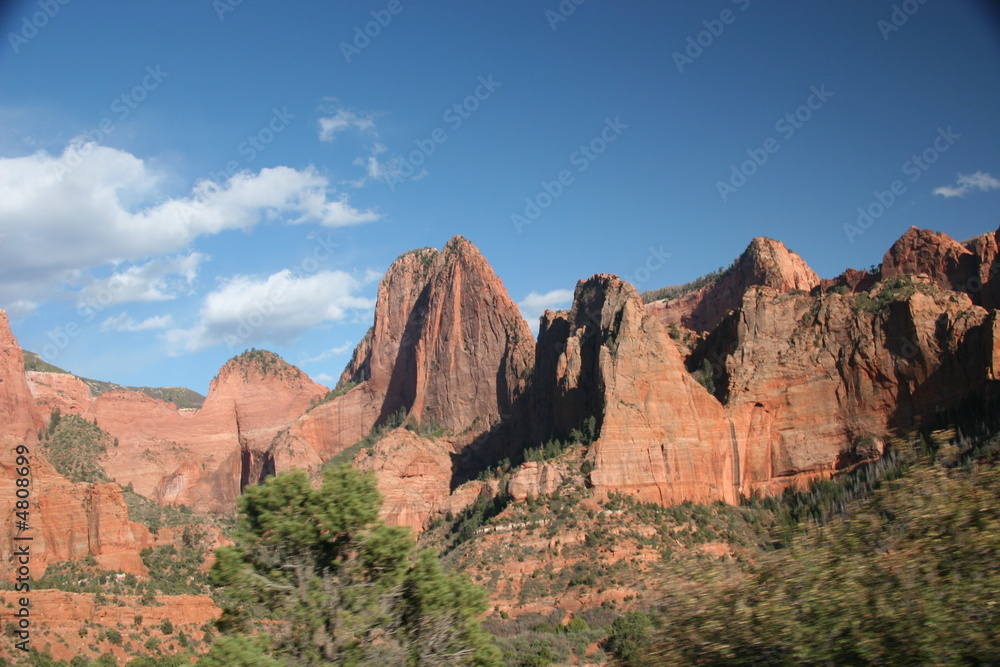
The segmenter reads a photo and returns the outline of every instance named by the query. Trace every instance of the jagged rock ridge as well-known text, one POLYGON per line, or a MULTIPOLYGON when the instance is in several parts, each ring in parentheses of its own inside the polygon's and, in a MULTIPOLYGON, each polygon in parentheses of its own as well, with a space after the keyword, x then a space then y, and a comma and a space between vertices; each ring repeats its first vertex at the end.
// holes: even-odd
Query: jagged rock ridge
POLYGON ((820 285, 820 279, 799 255, 788 250, 781 242, 758 236, 731 266, 705 285, 675 298, 656 300, 649 304, 649 310, 665 324, 680 325, 694 332, 708 332, 715 328, 729 312, 738 308, 747 289, 753 286, 767 286, 782 292, 799 291, 808 293, 820 285))

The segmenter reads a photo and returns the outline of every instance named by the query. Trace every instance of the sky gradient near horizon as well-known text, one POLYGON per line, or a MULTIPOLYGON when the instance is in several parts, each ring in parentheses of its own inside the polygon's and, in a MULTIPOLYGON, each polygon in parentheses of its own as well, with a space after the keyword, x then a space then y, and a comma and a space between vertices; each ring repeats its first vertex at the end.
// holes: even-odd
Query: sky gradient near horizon
POLYGON ((686 282, 735 260, 754 236, 776 237, 825 277, 874 264, 910 225, 942 231, 962 240, 1000 226, 1000 24, 989 3, 970 0, 829 1, 778 5, 757 0, 716 0, 696 3, 515 0, 499 4, 397 0, 345 3, 196 0, 85 3, 68 0, 5 2, 0 21, 0 301, 22 346, 79 375, 131 385, 186 386, 202 393, 224 361, 250 347, 270 349, 331 386, 371 322, 378 280, 397 255, 463 234, 480 248, 532 324, 545 307, 567 307, 576 281, 599 272, 617 273, 644 290, 686 282))

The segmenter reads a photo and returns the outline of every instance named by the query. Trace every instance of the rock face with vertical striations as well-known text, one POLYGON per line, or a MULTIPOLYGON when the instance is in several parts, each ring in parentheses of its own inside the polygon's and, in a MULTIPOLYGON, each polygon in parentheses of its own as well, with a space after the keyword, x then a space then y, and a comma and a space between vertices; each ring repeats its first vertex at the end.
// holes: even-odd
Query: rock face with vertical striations
MULTIPOLYGON (((589 481, 600 493, 625 492, 655 503, 736 501, 756 491, 770 493, 880 456, 891 437, 945 413, 996 400, 1000 368, 1000 325, 997 320, 997 233, 958 243, 944 235, 913 228, 886 255, 880 271, 845 273, 841 280, 821 281, 802 259, 774 240, 756 238, 729 270, 690 294, 644 306, 633 286, 603 273, 577 284, 572 310, 543 315, 537 344, 504 287, 475 246, 458 236, 442 248, 407 251, 394 262, 380 283, 374 320, 332 394, 271 353, 250 351, 222 367, 201 409, 193 412, 133 391, 108 391, 93 399, 69 376, 34 372, 26 382, 21 354, 4 317, 0 318, 0 401, 6 437, 33 442, 46 414, 56 407, 96 421, 120 442, 99 461, 110 477, 161 503, 188 505, 200 511, 231 511, 243 488, 272 473, 300 467, 317 474, 324 463, 403 411, 412 430, 397 429, 354 458, 355 464, 375 473, 386 500, 386 519, 421 530, 431 518, 476 496, 455 487, 496 460, 576 431, 592 432, 589 481), (699 332, 676 341, 666 332, 671 323, 699 332)), ((128 524, 108 490, 96 485, 83 490, 52 481, 50 508, 76 503, 91 507, 111 538, 85 538, 105 556, 129 552, 128 524)), ((518 496, 545 492, 559 483, 560 468, 546 463, 516 470, 510 488, 518 496)), ((52 554, 80 553, 77 536, 63 539, 51 532, 52 554)))
POLYGON ((29 444, 37 443, 38 433, 44 424, 36 405, 25 376, 23 353, 11 331, 6 311, 0 309, 0 437, 7 435, 29 444))
MULTIPOLYGON (((686 362, 660 326, 662 312, 640 306, 632 289, 613 276, 599 275, 578 284, 572 312, 546 313, 540 326, 532 400, 535 442, 580 428, 587 416, 596 418, 599 434, 590 451, 594 467, 589 479, 598 490, 624 491, 658 503, 722 500, 729 502, 758 491, 769 493, 881 456, 888 439, 944 414, 995 400, 1000 356, 997 312, 977 306, 965 286, 948 278, 962 262, 938 261, 939 257, 978 257, 972 276, 992 261, 990 234, 973 240, 978 255, 952 240, 910 231, 887 257, 890 275, 860 294, 805 292, 813 281, 808 267, 792 262, 804 282, 784 281, 778 286, 751 285, 730 312, 689 350, 686 362), (709 367, 714 394, 706 392, 686 369, 709 367), (893 266, 922 271, 923 276, 912 276, 893 266), (923 247, 930 241, 946 252, 923 247)), ((761 257, 761 243, 755 242, 735 267, 748 266, 747 255, 761 257)))
MULTIPOLYGON (((121 488, 114 483, 73 483, 57 473, 43 456, 33 449, 29 456, 31 488, 33 502, 29 516, 30 530, 23 534, 31 537, 31 570, 34 577, 41 577, 47 566, 53 563, 93 556, 101 568, 144 576, 148 572, 138 552, 153 545, 155 541, 146 527, 129 519, 121 488)), ((13 458, 14 440, 8 436, 3 443, 4 451, 0 463, 0 515, 4 521, 0 542, 0 562, 9 563, 18 543, 12 538, 19 534, 15 521, 16 466, 13 458)), ((8 572, 13 577, 14 568, 8 572)))
POLYGON ((589 478, 597 491, 629 493, 644 501, 670 505, 686 500, 708 502, 718 499, 736 502, 738 475, 734 458, 736 446, 724 408, 686 371, 683 361, 658 318, 646 312, 635 288, 615 276, 600 274, 577 284, 572 312, 562 315, 547 312, 539 334, 539 377, 536 383, 540 411, 552 413, 551 429, 558 434, 580 426, 590 415, 596 418, 598 437, 590 448, 594 466, 589 478))
POLYGON ((782 294, 767 288, 755 288, 746 294, 741 309, 708 339, 709 354, 721 375, 716 380, 740 442, 743 493, 772 492, 815 475, 828 475, 836 470, 881 455, 884 443, 895 434, 902 433, 941 410, 958 409, 969 397, 986 396, 995 350, 993 334, 995 316, 972 304, 968 297, 939 289, 932 281, 914 279, 914 285, 900 289, 887 282, 873 296, 833 294, 815 297, 782 294))
POLYGON ((346 380, 369 382, 375 395, 382 398, 381 419, 404 407, 419 422, 437 424, 454 434, 485 430, 508 414, 522 391, 533 360, 533 338, 518 309, 479 250, 465 238, 456 235, 441 252, 428 248, 405 253, 393 263, 380 284, 373 328, 361 345, 345 375, 346 380))
POLYGON ((533 364, 533 336, 500 281, 475 245, 457 235, 440 251, 429 247, 404 253, 389 268, 379 286, 373 326, 360 343, 340 381, 351 390, 307 413, 288 430, 287 446, 313 462, 321 462, 355 443, 376 425, 403 409, 412 423, 445 435, 455 451, 467 451, 476 438, 509 416, 521 398, 533 364))

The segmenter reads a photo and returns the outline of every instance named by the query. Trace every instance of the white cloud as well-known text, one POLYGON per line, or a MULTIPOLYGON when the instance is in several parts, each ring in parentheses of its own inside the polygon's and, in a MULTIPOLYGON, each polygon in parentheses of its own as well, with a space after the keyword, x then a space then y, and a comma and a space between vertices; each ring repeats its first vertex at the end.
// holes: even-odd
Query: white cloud
POLYGON ((316 356, 303 359, 299 364, 308 364, 323 361, 332 357, 340 355, 352 350, 355 346, 354 343, 348 341, 343 344, 330 349, 316 356))
POLYGON ((144 331, 165 329, 173 325, 172 317, 168 315, 151 317, 146 319, 141 322, 137 322, 124 311, 120 314, 106 319, 101 325, 101 331, 137 332, 144 331))
POLYGON ((286 269, 265 278, 237 275, 206 296, 200 309, 198 323, 187 329, 178 328, 165 332, 164 337, 170 354, 192 353, 224 343, 235 351, 260 343, 288 344, 316 326, 345 319, 350 311, 372 309, 375 301, 355 294, 364 284, 350 274, 342 271, 321 271, 305 277, 298 277, 286 269))
POLYGON ((393 155, 385 159, 378 157, 388 151, 387 147, 377 142, 368 157, 358 157, 353 161, 353 165, 363 167, 365 171, 365 175, 356 180, 346 182, 353 187, 361 187, 370 182, 377 181, 389 182, 400 179, 399 168, 401 161, 401 157, 393 155))
POLYGON ((326 142, 332 141, 338 133, 346 131, 352 128, 362 132, 375 130, 375 124, 371 116, 359 115, 345 109, 338 109, 329 116, 319 118, 318 122, 320 130, 319 135, 320 140, 326 142))
POLYGON ((565 289, 558 289, 542 294, 533 291, 517 304, 523 317, 527 322, 533 333, 537 336, 539 324, 539 319, 546 309, 554 310, 569 307, 572 303, 574 291, 565 289))
POLYGON ((336 385, 337 379, 333 377, 326 373, 321 373, 312 379, 317 383, 329 386, 336 385))
POLYGON ((60 157, 41 151, 28 156, 0 159, 0 235, 5 235, 0 246, 0 304, 17 300, 42 301, 56 287, 86 284, 86 269, 181 251, 197 238, 230 230, 251 228, 264 220, 281 220, 290 224, 313 222, 332 228, 375 221, 381 216, 372 210, 358 210, 349 204, 345 194, 336 195, 328 180, 312 167, 300 170, 282 166, 262 169, 259 173, 239 172, 223 183, 200 180, 186 196, 170 197, 163 192, 166 176, 128 152, 74 139, 60 157))
POLYGON ((144 264, 131 266, 106 278, 92 281, 79 292, 78 303, 102 308, 121 303, 165 301, 175 299, 179 291, 192 285, 197 276, 200 264, 208 258, 205 254, 194 252, 167 260, 155 259, 144 264))
POLYGON ((37 302, 23 299, 17 299, 12 302, 0 305, 0 307, 3 307, 11 318, 17 318, 29 316, 34 314, 39 304, 37 302))
POLYGON ((947 198, 958 197, 963 197, 971 191, 980 191, 985 192, 1000 189, 1000 180, 988 173, 980 171, 970 175, 959 174, 957 182, 953 185, 942 186, 934 189, 933 194, 941 195, 947 198))

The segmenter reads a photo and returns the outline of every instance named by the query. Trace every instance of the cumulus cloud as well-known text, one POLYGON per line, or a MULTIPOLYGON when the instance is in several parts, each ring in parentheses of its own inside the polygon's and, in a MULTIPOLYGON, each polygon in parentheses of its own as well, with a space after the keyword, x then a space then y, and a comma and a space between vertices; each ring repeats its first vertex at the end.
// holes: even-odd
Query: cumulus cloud
POLYGON ((319 118, 319 140, 326 142, 332 142, 337 134, 352 129, 362 132, 375 130, 375 124, 371 116, 360 115, 345 109, 337 109, 331 115, 319 118))
POLYGON ((107 318, 101 325, 101 331, 136 332, 165 329, 173 325, 173 321, 171 315, 157 316, 148 318, 140 322, 136 322, 127 312, 122 312, 121 314, 107 318))
POLYGON ((234 174, 224 183, 200 180, 186 196, 168 197, 163 191, 166 176, 129 152, 74 139, 59 157, 43 151, 24 157, 0 158, 0 235, 5 235, 0 246, 0 303, 41 300, 55 287, 84 284, 87 269, 181 251, 197 238, 230 230, 251 228, 264 220, 280 220, 288 224, 313 223, 334 227, 372 222, 380 217, 375 211, 352 208, 344 194, 337 195, 326 178, 312 167, 300 170, 282 166, 234 174))
POLYGON ((78 294, 78 303, 104 307, 131 302, 155 302, 175 299, 180 291, 191 286, 198 275, 199 265, 209 257, 196 251, 169 259, 156 259, 118 271, 106 278, 91 280, 78 294))
POLYGON ((328 323, 344 320, 351 311, 368 310, 374 307, 374 300, 362 297, 356 293, 364 286, 362 281, 344 271, 322 271, 306 276, 298 276, 287 269, 263 278, 241 275, 233 277, 205 297, 196 323, 189 328, 176 328, 162 334, 171 355, 197 352, 224 343, 235 351, 260 343, 287 345, 312 328, 328 323))
POLYGON ((539 319, 546 309, 556 310, 569 307, 572 303, 574 291, 565 289, 556 289, 543 294, 533 291, 517 304, 523 317, 535 335, 538 333, 539 319))
POLYGON ((941 195, 947 198, 958 197, 963 197, 970 192, 977 191, 986 192, 1000 189, 1000 180, 988 173, 980 171, 970 175, 959 174, 956 184, 938 187, 933 190, 933 194, 941 195))
POLYGON ((337 379, 333 377, 326 373, 321 373, 312 379, 317 383, 330 386, 336 385, 337 379))

